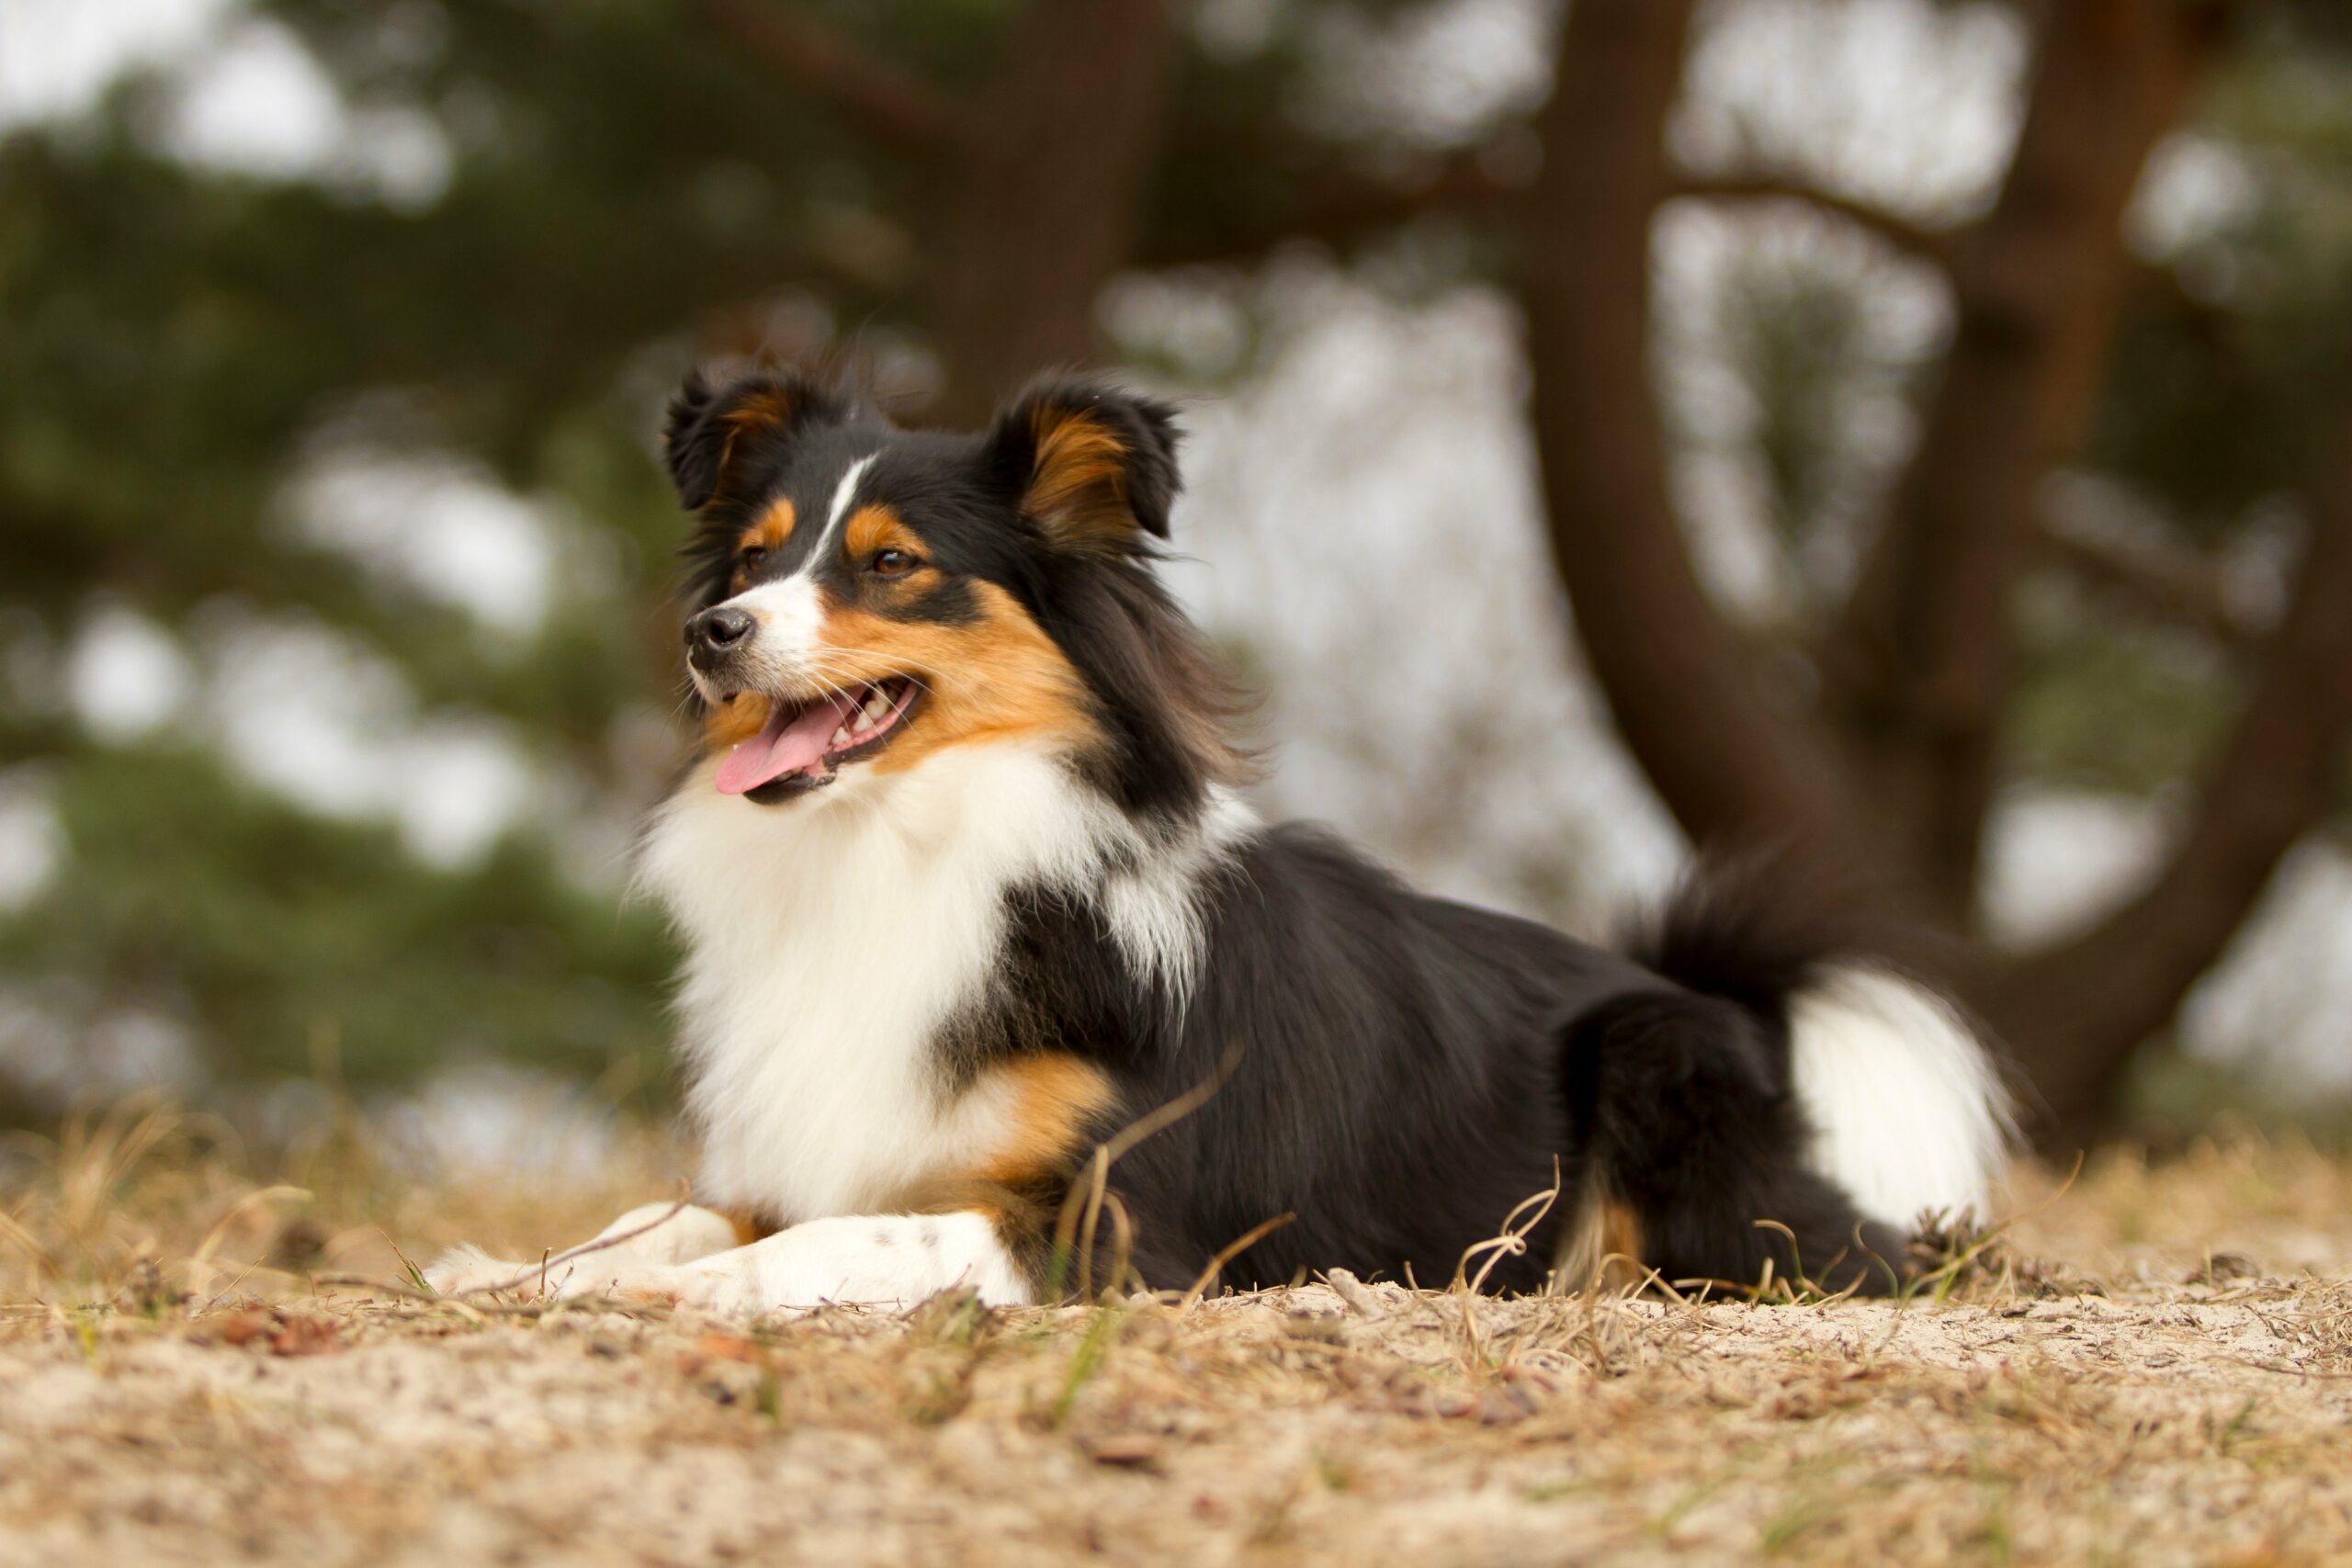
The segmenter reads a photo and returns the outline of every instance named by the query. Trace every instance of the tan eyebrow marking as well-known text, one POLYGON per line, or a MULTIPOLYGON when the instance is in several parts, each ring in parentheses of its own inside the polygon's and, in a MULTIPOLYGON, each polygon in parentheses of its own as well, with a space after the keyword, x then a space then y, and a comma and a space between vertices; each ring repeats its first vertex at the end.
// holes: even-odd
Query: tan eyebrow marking
POLYGON ((862 560, 887 549, 897 549, 919 556, 919 539, 895 513, 881 504, 867 504, 852 513, 844 527, 845 548, 852 560, 862 560))
POLYGON ((781 547, 790 537, 797 522, 796 511, 790 499, 777 499, 739 536, 738 549, 756 547, 774 551, 781 547))

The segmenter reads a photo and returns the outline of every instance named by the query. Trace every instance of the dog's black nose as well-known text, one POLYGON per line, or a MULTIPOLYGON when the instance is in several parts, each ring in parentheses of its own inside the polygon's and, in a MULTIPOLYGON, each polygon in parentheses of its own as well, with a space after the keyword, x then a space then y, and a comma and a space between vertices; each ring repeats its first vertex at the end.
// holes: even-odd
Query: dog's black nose
POLYGON ((733 607, 720 606, 702 611, 685 623, 684 635, 691 662, 698 668, 708 668, 741 643, 753 632, 756 623, 749 613, 733 607))

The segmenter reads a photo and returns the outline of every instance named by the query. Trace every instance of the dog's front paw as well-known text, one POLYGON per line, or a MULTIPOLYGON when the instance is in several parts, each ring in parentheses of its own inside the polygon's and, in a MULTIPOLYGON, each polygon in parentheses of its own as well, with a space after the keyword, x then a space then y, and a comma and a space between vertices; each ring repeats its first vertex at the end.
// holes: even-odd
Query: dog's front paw
POLYGON ((773 1281, 763 1280, 756 1269, 705 1264, 684 1266, 675 1270, 673 1300, 679 1305, 717 1316, 747 1322, 763 1318, 790 1318, 803 1315, 822 1301, 813 1292, 803 1292, 805 1303, 776 1292, 773 1281))
POLYGON ((595 1252, 551 1265, 548 1274, 549 1295, 559 1299, 599 1299, 627 1303, 681 1304, 686 1295, 680 1269, 621 1249, 595 1252))
POLYGON ((462 1245, 447 1249, 423 1270, 425 1282, 437 1295, 451 1296, 510 1286, 515 1293, 526 1296, 537 1295, 538 1287, 537 1274, 520 1264, 493 1258, 472 1245, 462 1245))

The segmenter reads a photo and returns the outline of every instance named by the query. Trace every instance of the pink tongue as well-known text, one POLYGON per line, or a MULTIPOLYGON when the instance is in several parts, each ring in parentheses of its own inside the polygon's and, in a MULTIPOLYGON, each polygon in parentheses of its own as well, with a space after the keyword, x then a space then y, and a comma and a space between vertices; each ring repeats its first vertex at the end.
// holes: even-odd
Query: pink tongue
POLYGON ((761 734, 736 746, 721 763, 715 779, 721 794, 741 795, 791 773, 811 770, 821 761, 833 732, 854 718, 858 707, 853 695, 841 694, 812 705, 787 722, 788 709, 778 707, 761 734))

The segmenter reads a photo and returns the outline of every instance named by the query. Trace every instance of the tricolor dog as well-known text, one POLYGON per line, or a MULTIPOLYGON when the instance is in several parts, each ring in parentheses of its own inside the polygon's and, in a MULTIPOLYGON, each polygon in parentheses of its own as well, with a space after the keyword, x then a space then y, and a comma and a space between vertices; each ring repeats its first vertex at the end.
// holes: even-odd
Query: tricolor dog
MULTIPOLYGON (((1566 1185, 1489 1286, 1581 1285, 1604 1252, 1679 1279, 1754 1281, 1764 1269, 1869 1292, 1901 1280, 1905 1229, 1925 1212, 1981 1206, 2005 1146, 2006 1104, 1984 1050, 1941 998, 1818 931, 1787 889, 1753 877, 1689 886, 1631 953, 1597 948, 1527 920, 1418 894, 1321 828, 1261 822, 1241 797, 1233 687, 1154 570, 1178 488, 1178 433, 1166 405, 1091 380, 1040 383, 976 434, 899 429, 850 397, 791 374, 688 382, 669 411, 666 459, 694 527, 684 663, 703 732, 700 754, 647 828, 641 870, 687 948, 679 1000, 685 1098, 704 1149, 696 1208, 655 1203, 615 1222, 621 1241, 554 1266, 547 1287, 754 1314, 840 1303, 905 1304, 960 1285, 993 1303, 1034 1303, 1110 1271, 1113 1244, 1144 1286, 1179 1290, 1270 1218, 1293 1215, 1224 1262, 1227 1284, 1277 1284, 1328 1269, 1440 1284, 1530 1196, 1566 1185), (1097 1147, 1171 1105, 1118 1155, 1094 1199, 1097 1147), (1094 1251, 1073 1259, 1063 1213, 1093 1206, 1094 1251)), ((527 1272, 465 1249, 430 1272, 448 1291, 527 1272)))

